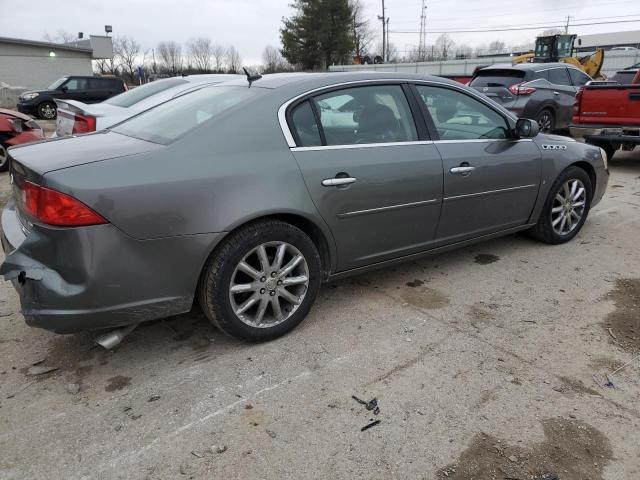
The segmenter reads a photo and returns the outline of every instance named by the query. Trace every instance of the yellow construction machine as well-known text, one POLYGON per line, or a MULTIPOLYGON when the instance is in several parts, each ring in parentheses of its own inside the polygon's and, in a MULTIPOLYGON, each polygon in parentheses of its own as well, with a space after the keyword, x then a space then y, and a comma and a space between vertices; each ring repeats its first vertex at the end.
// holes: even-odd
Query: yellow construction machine
POLYGON ((513 58, 512 63, 535 63, 564 62, 575 66, 581 69, 587 74, 594 79, 603 78, 600 72, 604 61, 604 50, 599 48, 592 54, 581 57, 574 56, 574 42, 577 35, 563 34, 557 35, 538 37, 535 44, 535 51, 524 54, 513 58))

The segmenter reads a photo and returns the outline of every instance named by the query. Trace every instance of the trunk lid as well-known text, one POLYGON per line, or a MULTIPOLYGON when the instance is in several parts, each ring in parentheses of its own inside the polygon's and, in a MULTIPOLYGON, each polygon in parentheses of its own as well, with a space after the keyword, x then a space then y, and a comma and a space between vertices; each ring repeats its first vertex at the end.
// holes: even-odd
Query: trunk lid
POLYGON ((12 174, 25 175, 33 179, 40 180, 43 175, 52 171, 90 163, 162 149, 162 145, 157 144, 109 131, 67 138, 55 139, 44 142, 12 148, 9 153, 12 159, 12 174))
MULTIPOLYGON (((88 104, 72 100, 62 100, 56 99, 57 108, 56 133, 58 137, 68 136, 73 134, 75 119, 76 115, 90 116, 98 119, 104 117, 114 116, 126 118, 132 114, 127 112, 127 109, 119 106, 102 103, 88 104)), ((101 127, 100 122, 98 121, 98 127, 101 127)))

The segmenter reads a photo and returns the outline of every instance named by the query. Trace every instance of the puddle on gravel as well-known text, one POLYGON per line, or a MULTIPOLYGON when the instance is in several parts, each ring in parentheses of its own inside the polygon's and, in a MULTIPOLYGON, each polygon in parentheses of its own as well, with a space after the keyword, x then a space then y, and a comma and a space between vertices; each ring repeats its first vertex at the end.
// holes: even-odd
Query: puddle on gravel
POLYGON ((414 286, 416 287, 403 289, 400 295, 403 300, 408 303, 422 309, 438 309, 443 308, 449 305, 450 301, 448 297, 442 293, 434 289, 423 286, 414 286))
POLYGON ((407 286, 415 288, 416 287, 418 287, 424 285, 424 283, 422 280, 416 279, 412 281, 406 283, 407 286))
POLYGON ((636 351, 640 350, 640 278, 634 278, 632 279, 617 279, 615 287, 612 291, 607 294, 606 299, 614 301, 615 306, 615 310, 609 314, 607 316, 603 323, 605 329, 609 334, 609 328, 614 336, 617 343, 626 350, 636 351))
POLYGON ((467 449, 461 454, 456 462, 437 471, 437 477, 460 480, 477 479, 487 480, 492 479, 539 479, 552 478, 556 475, 563 480, 602 480, 605 465, 612 459, 613 453, 608 438, 599 431, 587 424, 579 421, 560 418, 542 420, 545 438, 542 443, 530 445, 520 444, 512 445, 484 433, 476 435, 467 449))
POLYGON ((500 258, 499 256, 491 254, 477 254, 474 259, 475 263, 483 265, 487 265, 498 261, 500 258))

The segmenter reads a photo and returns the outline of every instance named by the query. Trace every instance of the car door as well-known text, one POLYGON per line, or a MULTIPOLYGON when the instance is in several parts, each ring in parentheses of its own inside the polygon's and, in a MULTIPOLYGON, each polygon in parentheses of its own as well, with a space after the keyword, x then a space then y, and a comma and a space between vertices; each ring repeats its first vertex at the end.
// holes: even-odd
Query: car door
POLYGON ((363 84, 338 89, 298 101, 289 110, 289 123, 297 145, 292 151, 300 168, 310 194, 320 214, 330 228, 337 246, 337 270, 342 271, 424 250, 434 241, 442 200, 442 161, 437 149, 426 137, 426 129, 413 96, 407 98, 405 88, 400 84, 363 84))
POLYGON ((110 97, 112 92, 110 90, 112 86, 111 82, 107 79, 106 79, 96 77, 88 79, 88 92, 86 102, 91 103, 100 102, 110 97))
POLYGON ((512 138, 510 123, 504 115, 493 107, 490 103, 456 87, 416 85, 417 97, 421 100, 423 109, 433 131, 432 136, 443 161, 444 185, 442 212, 436 236, 438 244, 449 244, 523 225, 527 222, 537 197, 541 173, 541 153, 532 139, 521 139, 512 138))
POLYGON ((56 92, 53 98, 68 99, 75 100, 86 103, 89 96, 88 85, 88 81, 86 78, 72 77, 65 82, 60 88, 60 92, 56 92))
POLYGON ((550 93, 556 105, 556 111, 555 128, 567 128, 571 121, 577 88, 572 83, 566 67, 565 66, 548 69, 548 77, 551 89, 550 93))

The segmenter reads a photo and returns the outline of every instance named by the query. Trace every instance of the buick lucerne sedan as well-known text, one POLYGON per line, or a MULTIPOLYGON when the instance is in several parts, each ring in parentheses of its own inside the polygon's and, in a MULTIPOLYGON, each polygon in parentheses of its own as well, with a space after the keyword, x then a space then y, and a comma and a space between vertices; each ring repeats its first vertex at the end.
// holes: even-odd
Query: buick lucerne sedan
POLYGON ((549 245, 570 241, 580 231, 592 206, 602 199, 608 181, 607 156, 601 149, 565 138, 539 134, 536 121, 518 118, 474 89, 441 78, 381 73, 325 73, 321 74, 281 74, 230 81, 176 98, 102 132, 10 149, 13 197, 2 213, 2 243, 7 257, 0 271, 18 290, 24 316, 29 325, 62 333, 120 327, 189 311, 197 301, 208 318, 226 334, 252 341, 272 339, 291 330, 308 315, 322 282, 523 230, 549 245))

